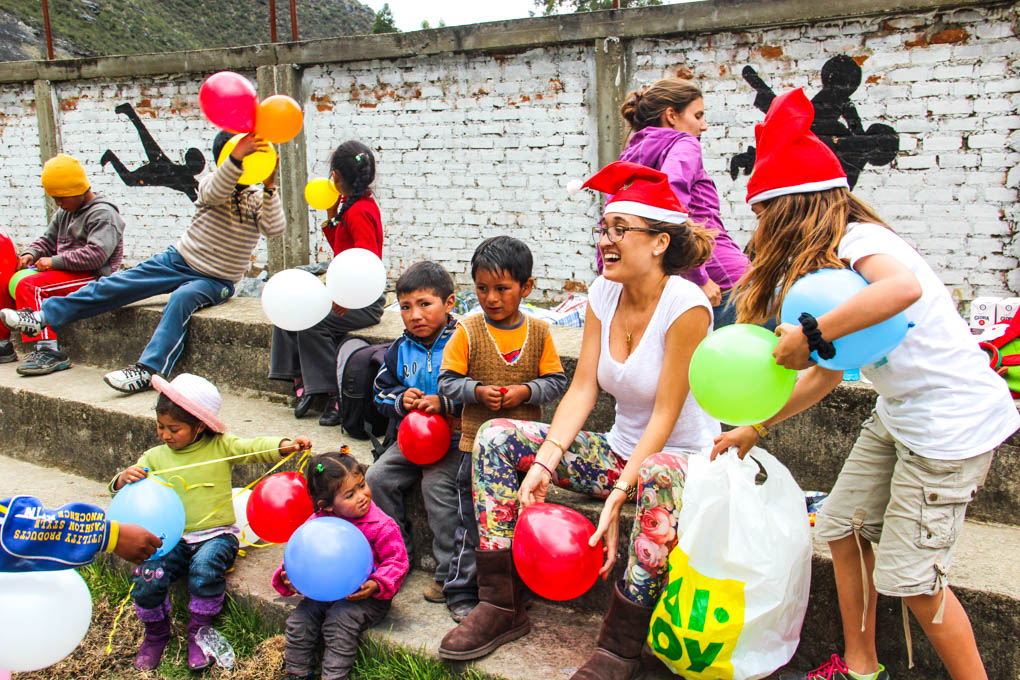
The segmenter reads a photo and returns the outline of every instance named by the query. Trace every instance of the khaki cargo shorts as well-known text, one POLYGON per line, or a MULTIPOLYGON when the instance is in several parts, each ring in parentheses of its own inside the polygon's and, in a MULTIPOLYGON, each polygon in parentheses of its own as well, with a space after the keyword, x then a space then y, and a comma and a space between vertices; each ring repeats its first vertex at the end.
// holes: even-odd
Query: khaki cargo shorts
POLYGON ((955 543, 963 525, 966 509, 985 479, 992 460, 992 451, 964 460, 938 460, 915 454, 892 436, 876 414, 866 421, 817 519, 817 534, 826 541, 838 540, 854 534, 856 528, 861 538, 877 545, 874 578, 875 588, 882 594, 899 597, 938 593, 945 585, 955 543))

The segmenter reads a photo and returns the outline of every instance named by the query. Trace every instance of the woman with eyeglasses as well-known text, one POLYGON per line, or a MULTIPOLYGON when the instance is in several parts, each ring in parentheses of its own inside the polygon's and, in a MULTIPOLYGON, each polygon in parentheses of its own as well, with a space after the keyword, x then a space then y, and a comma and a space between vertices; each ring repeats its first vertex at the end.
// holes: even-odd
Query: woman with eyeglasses
POLYGON ((490 420, 480 426, 472 454, 480 549, 488 562, 502 565, 479 575, 479 606, 443 639, 438 653, 446 659, 467 660, 487 655, 504 643, 527 634, 531 625, 522 601, 523 588, 510 557, 517 514, 524 507, 544 501, 550 484, 606 500, 591 546, 604 542, 605 560, 599 575, 609 578, 616 562, 620 511, 624 503, 635 499, 639 478, 643 488, 627 549, 628 559, 623 579, 615 584, 594 655, 573 675, 573 680, 628 680, 641 670, 640 655, 653 609, 664 586, 669 549, 674 545, 689 452, 710 448, 721 426, 698 406, 690 393, 687 376, 691 355, 712 326, 712 308, 699 286, 679 276, 703 265, 713 248, 709 231, 692 223, 663 173, 635 163, 613 162, 581 186, 610 194, 601 225, 594 231, 606 268, 590 289, 581 350, 571 384, 550 424, 504 419, 490 420), (601 388, 616 397, 616 418, 608 434, 581 430, 595 405, 601 388), (519 484, 517 473, 527 472, 519 484))
POLYGON ((707 128, 703 95, 700 89, 691 82, 678 78, 668 78, 628 94, 621 108, 621 115, 633 131, 619 160, 637 163, 659 170, 667 175, 671 186, 683 205, 689 207, 691 220, 715 232, 715 247, 707 263, 683 276, 700 286, 713 305, 715 329, 735 322, 735 307, 729 303, 730 293, 749 265, 748 259, 726 231, 719 216, 719 199, 715 185, 704 169, 700 137, 707 128))

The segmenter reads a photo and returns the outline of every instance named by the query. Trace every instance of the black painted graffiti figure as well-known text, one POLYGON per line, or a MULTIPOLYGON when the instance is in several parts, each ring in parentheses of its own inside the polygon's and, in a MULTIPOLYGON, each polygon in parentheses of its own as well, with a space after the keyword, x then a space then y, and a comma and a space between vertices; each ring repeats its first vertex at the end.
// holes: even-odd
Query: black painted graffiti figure
POLYGON ((193 201, 197 200, 198 183, 195 177, 205 168, 206 162, 205 158, 200 150, 192 147, 187 150, 184 157, 184 164, 175 164, 166 155, 151 135, 132 106, 128 102, 116 106, 115 111, 128 117, 136 129, 143 146, 148 162, 130 171, 111 150, 107 149, 101 157, 101 165, 111 163, 123 182, 129 186, 164 186, 184 193, 193 201))
MULTIPOLYGON (((855 106, 850 97, 859 87, 862 77, 861 67, 848 55, 838 55, 826 61, 821 70, 822 89, 811 99, 815 110, 815 118, 811 129, 838 157, 847 176, 850 188, 853 189, 866 164, 883 165, 891 163, 899 149, 898 133, 889 125, 874 123, 865 130, 855 106)), ((776 95, 751 66, 745 66, 742 72, 743 78, 756 92, 754 106, 766 114, 776 95)), ((745 152, 735 155, 730 161, 730 175, 735 181, 741 170, 750 175, 755 161, 755 147, 750 145, 745 152)))

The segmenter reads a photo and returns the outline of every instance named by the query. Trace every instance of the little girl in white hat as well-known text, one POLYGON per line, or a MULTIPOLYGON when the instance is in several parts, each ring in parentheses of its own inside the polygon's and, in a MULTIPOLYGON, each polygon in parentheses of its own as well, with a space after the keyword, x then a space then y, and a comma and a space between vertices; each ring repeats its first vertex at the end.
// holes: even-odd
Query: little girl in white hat
POLYGON ((311 441, 302 435, 292 439, 277 437, 242 438, 226 433, 224 424, 218 417, 222 399, 216 387, 206 379, 192 374, 180 374, 170 382, 153 375, 152 385, 160 394, 156 405, 157 433, 163 444, 145 452, 134 466, 127 468, 111 482, 111 492, 143 479, 149 471, 193 465, 175 472, 167 481, 173 483, 186 511, 185 533, 179 543, 164 556, 145 562, 135 570, 133 596, 138 616, 145 625, 145 636, 135 659, 135 667, 144 670, 157 668, 170 637, 168 589, 172 581, 187 574, 191 616, 188 626, 188 663, 192 670, 205 669, 211 662, 196 642, 198 628, 210 625, 214 616, 221 610, 226 586, 225 575, 234 563, 239 547, 239 532, 231 501, 232 488, 231 467, 238 464, 277 462, 286 455, 311 448, 311 441))

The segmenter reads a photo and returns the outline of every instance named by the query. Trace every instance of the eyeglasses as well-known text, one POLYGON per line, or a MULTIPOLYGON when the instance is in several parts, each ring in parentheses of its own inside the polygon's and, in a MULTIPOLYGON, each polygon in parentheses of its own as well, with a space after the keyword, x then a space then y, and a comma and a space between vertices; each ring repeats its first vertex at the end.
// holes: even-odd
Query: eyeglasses
POLYGON ((591 229, 592 239, 597 244, 600 240, 602 235, 606 235, 611 243, 616 243, 622 240, 627 232, 631 231, 638 232, 645 232, 654 234, 663 232, 657 229, 634 227, 612 226, 609 227, 598 225, 591 229))

